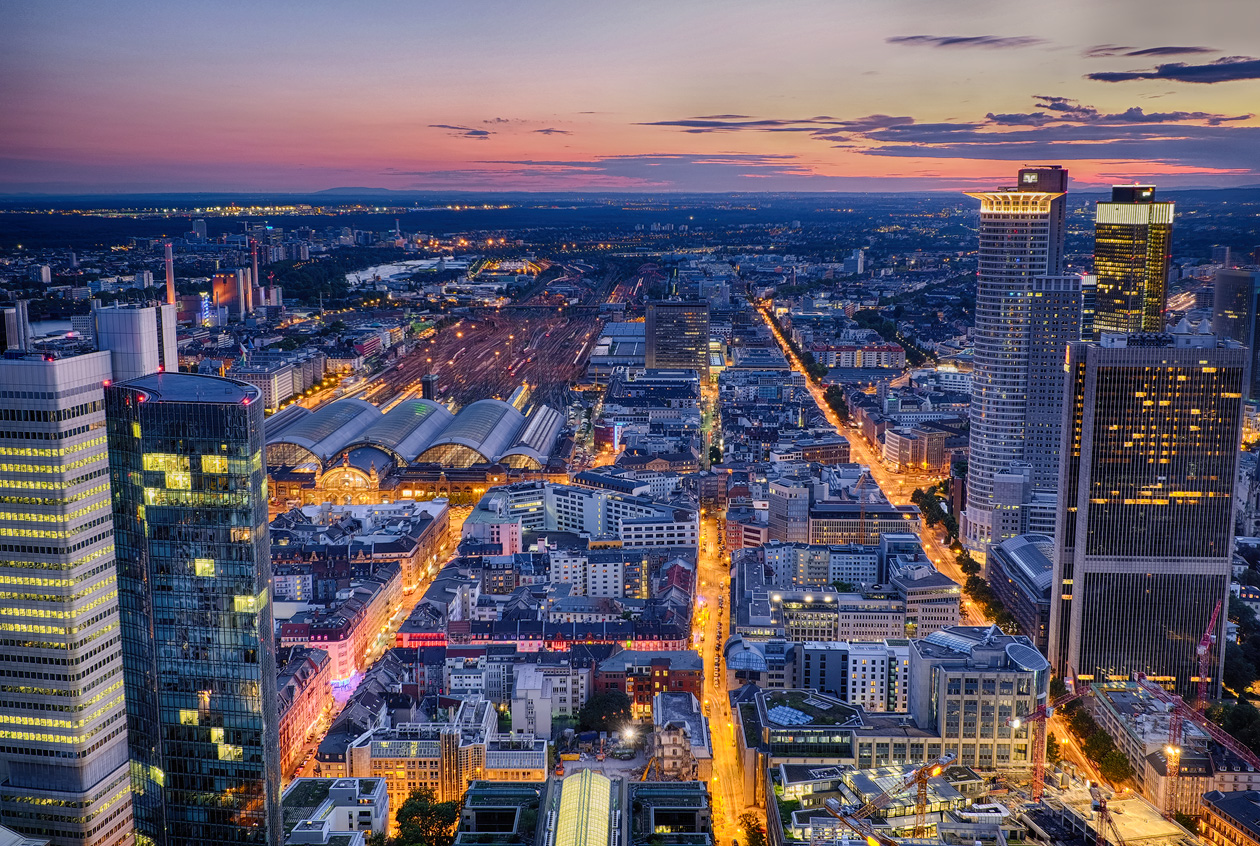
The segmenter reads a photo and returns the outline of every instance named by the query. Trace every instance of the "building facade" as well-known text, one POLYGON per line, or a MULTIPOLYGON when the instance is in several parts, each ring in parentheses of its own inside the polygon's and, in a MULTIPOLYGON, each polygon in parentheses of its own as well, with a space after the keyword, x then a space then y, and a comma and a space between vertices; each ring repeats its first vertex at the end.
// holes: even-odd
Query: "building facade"
POLYGON ((263 408, 258 390, 241 382, 182 373, 160 373, 107 388, 106 409, 118 547, 118 565, 129 732, 137 834, 156 844, 274 843, 280 833, 280 761, 274 644, 269 587, 271 577, 263 452, 263 408))
POLYGON ((1046 469, 1034 471, 1034 478, 1050 483, 1053 469, 1046 453, 1028 449, 1027 438, 1057 443, 1054 416, 1058 409, 1053 360, 1067 341, 1080 338, 1080 278, 1062 276, 1067 171, 1056 166, 1021 169, 1016 187, 1006 190, 968 194, 981 201, 969 464, 964 539, 969 548, 982 552, 994 539, 993 513, 994 477, 1017 461, 1046 461, 1046 469))
POLYGON ((1212 332, 1221 338, 1229 338, 1239 342, 1253 353, 1250 364, 1251 376, 1248 391, 1248 398, 1260 397, 1260 370, 1257 366, 1256 357, 1258 336, 1257 331, 1260 326, 1260 271, 1223 268, 1216 270, 1213 297, 1213 309, 1212 332))
POLYGON ((647 304, 645 336, 646 341, 645 362, 647 368, 685 369, 696 371, 702 379, 707 381, 709 373, 709 302, 655 301, 647 304))
MULTIPOLYGON (((1190 697, 1198 677, 1195 647, 1207 628, 1215 606, 1226 602, 1233 548, 1233 499, 1250 354, 1239 345, 1221 345, 1211 333, 1192 333, 1184 321, 1173 335, 1103 335, 1103 344, 1072 344, 1067 361, 1069 388, 1065 403, 1061 474, 1065 484, 1059 506, 1054 583, 1051 593, 1050 656, 1060 674, 1072 670, 1089 681, 1123 680, 1140 671, 1190 697)), ((1219 690, 1224 648, 1214 647, 1210 690, 1219 690)), ((1214 633, 1222 645, 1227 614, 1220 612, 1214 633)))
POLYGON ((1095 218, 1095 240, 1094 255, 1096 280, 1094 326, 1095 337, 1104 332, 1122 333, 1159 332, 1163 330, 1174 204, 1154 200, 1154 185, 1113 185, 1111 202, 1097 202, 1095 218))
POLYGON ((111 377, 109 352, 97 352, 51 360, 40 354, 0 359, 0 576, 7 591, 0 596, 4 635, 0 643, 0 672, 8 682, 0 712, 5 728, 0 754, 0 823, 26 836, 65 846, 131 844, 132 817, 123 686, 123 658, 118 646, 119 609, 105 435, 104 387, 111 377))

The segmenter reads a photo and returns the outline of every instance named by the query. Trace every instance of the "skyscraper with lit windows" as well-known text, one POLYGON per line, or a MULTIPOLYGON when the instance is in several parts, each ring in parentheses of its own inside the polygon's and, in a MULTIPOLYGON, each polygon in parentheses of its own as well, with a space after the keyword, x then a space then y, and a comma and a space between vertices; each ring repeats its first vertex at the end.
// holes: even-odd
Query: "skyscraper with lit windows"
MULTIPOLYGON (((1141 672, 1189 697, 1199 676, 1196 648, 1217 603, 1227 604, 1234 536, 1233 499, 1250 354, 1239 344, 1220 342, 1204 325, 1193 331, 1184 321, 1173 334, 1104 335, 1099 344, 1077 343, 1069 347, 1061 458, 1061 481, 1049 639, 1051 660, 1060 674, 1072 669, 1085 680, 1105 682, 1141 672)), ((1214 632, 1218 645, 1209 666, 1209 691, 1219 691, 1226 608, 1221 609, 1214 632)))
POLYGON ((1096 311, 1094 321, 1094 339, 1104 332, 1120 333, 1163 332, 1174 203, 1154 200, 1155 185, 1113 185, 1111 202, 1098 202, 1095 214, 1095 239, 1096 311))
POLYGON ((106 392, 111 484, 113 488, 136 832, 146 842, 161 844, 280 843, 278 730, 273 631, 269 594, 270 568, 263 446, 263 410, 259 389, 238 381, 180 373, 159 373, 109 387, 106 392))
POLYGON ((678 369, 692 369, 697 371, 703 382, 707 381, 709 373, 709 326, 710 310, 708 301, 661 300, 647 303, 645 320, 645 363, 647 368, 678 369))
POLYGON ((1052 449, 1059 439, 1062 356, 1067 343, 1079 340, 1082 308, 1081 278, 1062 275, 1067 171, 1057 166, 1021 168, 1016 186, 998 191, 967 193, 981 201, 967 498, 962 537, 969 548, 982 552, 991 544, 1023 532, 1017 524, 1009 533, 996 509, 1021 508, 1021 502, 1004 502, 995 486, 995 477, 1026 465, 1029 487, 1040 491, 1055 487, 1058 464, 1052 449))
POLYGON ((110 352, 93 352, 63 356, 14 350, 0 359, 0 686, 0 823, 31 838, 47 840, 56 846, 121 846, 132 842, 132 807, 128 765, 124 679, 105 428, 104 389, 110 378, 110 352))

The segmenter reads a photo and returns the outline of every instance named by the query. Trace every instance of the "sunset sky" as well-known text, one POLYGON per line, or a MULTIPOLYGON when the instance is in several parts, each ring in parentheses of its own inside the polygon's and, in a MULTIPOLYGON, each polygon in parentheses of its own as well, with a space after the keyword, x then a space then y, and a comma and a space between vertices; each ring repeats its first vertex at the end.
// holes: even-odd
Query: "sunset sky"
POLYGON ((1079 187, 1140 179, 1168 186, 1260 185, 1260 4, 1257 0, 1009 0, 783 0, 779 2, 548 2, 355 2, 236 0, 75 2, 0 0, 0 192, 313 191, 344 186, 423 190, 848 191, 952 190, 1003 183, 1021 163, 1063 163, 1079 187))

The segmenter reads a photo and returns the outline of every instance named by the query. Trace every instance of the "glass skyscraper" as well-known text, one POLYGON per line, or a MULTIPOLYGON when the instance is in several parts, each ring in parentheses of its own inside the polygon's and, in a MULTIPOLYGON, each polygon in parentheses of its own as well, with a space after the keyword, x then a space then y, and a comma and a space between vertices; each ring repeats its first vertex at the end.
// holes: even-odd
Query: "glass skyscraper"
POLYGON ((1215 274, 1212 332, 1222 338, 1230 338, 1239 342, 1251 351, 1251 378, 1249 388, 1249 399, 1260 397, 1260 364, 1256 357, 1260 347, 1260 271, 1224 268, 1220 268, 1215 274))
MULTIPOLYGON (((1233 500, 1249 354, 1240 345, 1220 343, 1210 332, 1193 332, 1184 321, 1174 334, 1107 335, 1101 344, 1077 343, 1069 348, 1061 464, 1062 482, 1056 537, 1055 588, 1051 593, 1050 656, 1060 674, 1072 669, 1085 680, 1127 679, 1133 672, 1142 672, 1189 697, 1198 678, 1195 650, 1217 602, 1227 602, 1234 534, 1233 500)), ((1218 646, 1210 667, 1210 689, 1218 692, 1223 654, 1218 646)), ((1217 644, 1223 644, 1225 612, 1217 622, 1217 644)))
POLYGON ((273 631, 269 593, 270 569, 261 391, 234 380, 180 373, 160 373, 109 387, 105 398, 115 522, 133 791, 138 842, 159 844, 280 843, 278 734, 273 631))
POLYGON ((1094 320, 1095 339, 1103 332, 1124 333, 1163 332, 1174 206, 1172 202, 1154 201, 1154 185, 1113 185, 1111 202, 1098 202, 1096 209, 1095 234, 1096 313, 1094 320))
POLYGON ((649 368, 678 369, 695 369, 704 384, 709 378, 709 305, 707 301, 693 302, 669 300, 648 302, 645 320, 645 365, 649 368))
POLYGON ((132 842, 131 792, 128 775, 127 731, 113 524, 111 517, 103 391, 110 378, 110 353, 98 352, 61 356, 10 351, 0 359, 0 685, 0 823, 29 837, 48 840, 56 846, 121 846, 132 842))

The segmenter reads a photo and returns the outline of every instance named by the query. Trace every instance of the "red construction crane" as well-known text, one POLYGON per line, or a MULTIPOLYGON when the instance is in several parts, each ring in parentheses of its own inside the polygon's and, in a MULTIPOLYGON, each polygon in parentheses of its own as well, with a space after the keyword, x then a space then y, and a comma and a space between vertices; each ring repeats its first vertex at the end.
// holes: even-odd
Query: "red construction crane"
POLYGON ((1103 796, 1099 787, 1095 786, 1090 789, 1093 806, 1098 815, 1095 827, 1095 846, 1107 846, 1106 830, 1110 829, 1114 839, 1115 846, 1127 846, 1114 820, 1107 807, 1107 799, 1103 796))
POLYGON ((1211 648, 1216 642, 1216 627, 1223 603, 1218 601, 1213 611, 1207 627, 1196 646, 1196 654, 1198 661, 1197 697, 1195 703, 1195 708, 1201 712, 1206 710, 1208 704, 1207 691, 1209 664, 1211 653, 1211 648))
POLYGON ((1017 730, 1023 723, 1032 723, 1034 736, 1032 746, 1033 762, 1033 780, 1030 793, 1032 802, 1036 803, 1040 800, 1044 787, 1046 744, 1046 723, 1056 710, 1088 694, 1089 686, 1077 684, 1074 676, 1071 692, 1052 703, 1040 705, 1030 714, 1010 719, 1007 723, 1017 730))
POLYGON ((869 821, 869 817, 873 816, 897 795, 912 787, 917 787, 914 838, 926 837, 928 830, 926 815, 928 793, 927 786, 930 779, 939 776, 957 757, 952 753, 945 753, 934 762, 923 765, 905 776, 902 780, 855 810, 846 809, 835 799, 827 799, 825 809, 842 823, 864 838, 869 846, 899 846, 895 840, 876 831, 869 821))
POLYGON ((1181 744, 1183 723, 1188 720, 1202 730, 1216 743, 1240 758, 1255 769, 1260 770, 1260 758, 1249 749, 1207 718, 1203 713, 1187 705, 1181 697, 1170 693, 1160 685, 1148 679, 1144 674, 1139 673, 1134 675, 1138 686, 1160 702, 1168 705, 1169 721, 1168 744, 1165 750, 1167 779, 1164 813, 1170 819, 1176 808, 1177 787, 1179 774, 1179 760, 1182 753, 1181 744))

